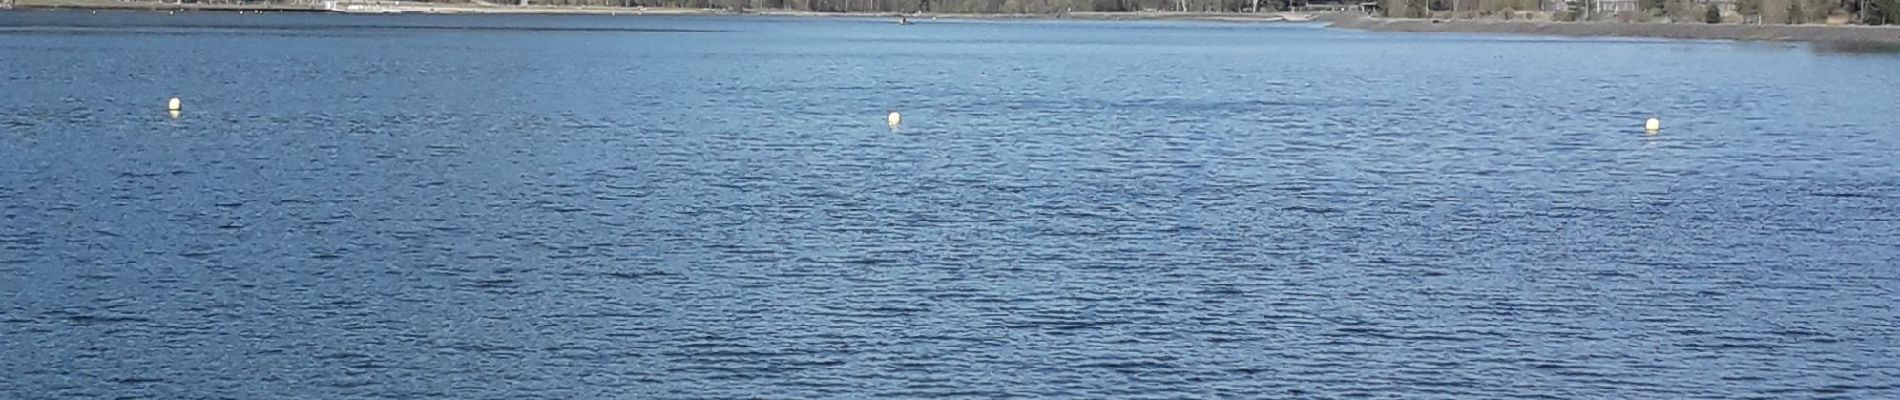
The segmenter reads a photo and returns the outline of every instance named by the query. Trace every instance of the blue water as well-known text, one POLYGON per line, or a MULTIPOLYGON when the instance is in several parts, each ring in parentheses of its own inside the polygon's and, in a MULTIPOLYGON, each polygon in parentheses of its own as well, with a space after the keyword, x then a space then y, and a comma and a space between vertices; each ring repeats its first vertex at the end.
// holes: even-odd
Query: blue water
POLYGON ((1845 398, 1900 399, 1900 55, 1834 52, 1810 45, 1367 33, 1311 26, 1167 22, 927 21, 901 27, 888 20, 535 16, 389 16, 0 12, 0 399, 1193 398, 1845 398), (171 95, 185 104, 176 118, 162 110, 171 95), (1651 115, 1663 120, 1657 135, 1640 129, 1651 115), (884 124, 890 110, 905 116, 895 131, 884 124))

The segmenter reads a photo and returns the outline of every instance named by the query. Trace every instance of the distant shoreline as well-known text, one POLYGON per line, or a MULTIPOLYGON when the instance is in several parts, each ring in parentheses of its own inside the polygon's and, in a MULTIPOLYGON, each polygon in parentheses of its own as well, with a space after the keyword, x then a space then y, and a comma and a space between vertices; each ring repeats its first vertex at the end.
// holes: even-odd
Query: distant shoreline
MULTIPOLYGON (((1665 39, 1871 43, 1900 45, 1900 26, 1755 25, 1740 24, 1582 22, 1408 19, 1372 17, 1354 13, 1297 13, 1318 17, 1312 21, 1330 24, 1332 28, 1379 32, 1509 34, 1580 37, 1640 37, 1665 39)), ((372 8, 352 10, 360 13, 479 14, 673 15, 740 15, 800 17, 889 18, 907 16, 915 20, 948 19, 1008 20, 1015 19, 1134 20, 1176 20, 1256 23, 1287 21, 1283 13, 1105 12, 1080 12, 1060 14, 972 14, 950 13, 906 14, 887 12, 824 12, 772 9, 737 11, 710 9, 576 6, 505 6, 469 3, 459 4, 385 1, 372 8)), ((147 1, 91 0, 16 0, 15 10, 213 11, 222 12, 348 12, 329 9, 317 4, 190 4, 147 1)))
POLYGON ((1851 42, 1900 44, 1900 26, 1757 25, 1749 24, 1577 22, 1508 21, 1490 20, 1445 20, 1356 17, 1338 18, 1330 27, 1380 32, 1515 34, 1580 37, 1641 37, 1670 39, 1817 42, 1851 42))
MULTIPOLYGON (((590 6, 513 6, 470 3, 453 4, 399 1, 366 1, 354 4, 362 7, 352 11, 364 14, 400 13, 417 14, 506 14, 601 15, 743 15, 762 16, 895 18, 906 16, 915 19, 1067 19, 1090 20, 1189 20, 1251 22, 1276 22, 1284 20, 1280 12, 1242 13, 1164 12, 1079 12, 1059 14, 999 14, 863 12, 830 12, 772 9, 733 10, 680 8, 590 6)), ((157 1, 85 0, 16 0, 15 10, 116 10, 120 11, 309 12, 353 13, 349 11, 330 9, 318 4, 263 3, 259 4, 231 4, 177 3, 157 1)))

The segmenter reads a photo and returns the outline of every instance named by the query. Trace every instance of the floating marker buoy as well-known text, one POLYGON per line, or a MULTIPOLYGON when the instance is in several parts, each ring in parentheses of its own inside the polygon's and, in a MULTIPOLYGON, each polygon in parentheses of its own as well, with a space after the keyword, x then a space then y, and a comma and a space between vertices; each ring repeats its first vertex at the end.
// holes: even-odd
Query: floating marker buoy
POLYGON ((182 109, 182 104, 181 100, 177 97, 171 97, 167 104, 167 111, 178 111, 182 109))
POLYGON ((1645 130, 1651 132, 1655 132, 1660 130, 1660 119, 1653 117, 1647 120, 1645 124, 1645 130))
POLYGON ((901 116, 897 111, 893 111, 889 113, 887 119, 888 125, 893 128, 894 128, 901 124, 901 116))

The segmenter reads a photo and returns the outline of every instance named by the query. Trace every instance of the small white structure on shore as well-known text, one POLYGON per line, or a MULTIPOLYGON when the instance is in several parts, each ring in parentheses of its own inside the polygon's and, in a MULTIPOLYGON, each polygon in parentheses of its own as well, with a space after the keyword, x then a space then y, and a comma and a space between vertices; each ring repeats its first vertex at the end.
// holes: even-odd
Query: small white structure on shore
POLYGON ((1645 123, 1645 129, 1647 132, 1654 133, 1660 131, 1660 122, 1659 118, 1651 117, 1645 123))

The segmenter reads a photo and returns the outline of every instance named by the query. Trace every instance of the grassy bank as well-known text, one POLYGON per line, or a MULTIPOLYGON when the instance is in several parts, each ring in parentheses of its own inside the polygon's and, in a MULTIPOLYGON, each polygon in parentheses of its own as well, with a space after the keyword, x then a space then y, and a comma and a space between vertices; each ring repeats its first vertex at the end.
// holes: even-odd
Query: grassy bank
POLYGON ((1834 42, 1900 43, 1900 27, 1882 26, 1770 25, 1673 23, 1561 22, 1531 21, 1395 19, 1391 18, 1354 17, 1337 19, 1332 27, 1384 32, 1432 32, 1522 34, 1611 37, 1647 37, 1680 39, 1834 42))

